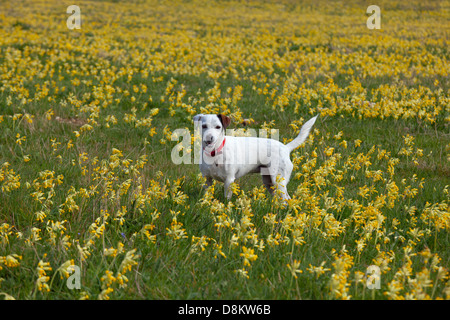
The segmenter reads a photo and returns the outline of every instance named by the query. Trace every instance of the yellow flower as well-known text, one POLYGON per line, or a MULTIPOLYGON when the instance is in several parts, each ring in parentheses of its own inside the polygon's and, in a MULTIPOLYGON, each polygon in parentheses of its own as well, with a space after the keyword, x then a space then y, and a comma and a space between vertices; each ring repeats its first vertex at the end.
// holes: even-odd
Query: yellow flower
POLYGON ((50 277, 46 275, 46 271, 51 271, 52 269, 49 262, 44 262, 40 260, 37 267, 38 277, 36 284, 39 291, 48 292, 50 291, 50 288, 47 282, 50 280, 50 277))
POLYGON ((249 278, 248 271, 243 268, 244 269, 239 269, 235 270, 236 273, 243 278, 247 279, 249 278))
POLYGON ((4 292, 0 292, 0 295, 3 295, 4 296, 4 300, 14 300, 16 299, 12 296, 4 292))
POLYGON ((222 250, 222 244, 218 245, 220 244, 214 243, 214 258, 216 259, 218 255, 220 255, 224 257, 225 259, 226 257, 226 256, 222 250))
POLYGON ((21 145, 23 141, 24 142, 26 140, 26 136, 22 136, 18 133, 17 132, 16 139, 17 137, 16 144, 17 144, 21 145))
POLYGON ((35 213, 36 217, 36 220, 42 222, 43 222, 43 221, 47 215, 46 214, 44 211, 40 211, 35 213))
POLYGON ((182 228, 183 226, 184 225, 180 222, 178 222, 176 217, 175 216, 172 220, 172 222, 170 228, 166 228, 167 232, 167 235, 171 237, 172 239, 177 240, 184 238, 187 238, 187 236, 184 228, 182 228))
POLYGON ((318 277, 319 277, 327 271, 328 271, 332 270, 328 268, 323 268, 324 264, 325 266, 325 261, 324 261, 319 265, 321 266, 315 267, 310 264, 309 263, 309 268, 306 269, 311 273, 317 274, 315 275, 318 277))
POLYGON ((119 269, 123 275, 126 271, 131 271, 131 267, 138 264, 139 263, 135 260, 137 259, 141 256, 137 255, 135 255, 136 251, 136 249, 132 249, 126 253, 125 257, 121 263, 121 264, 119 267, 119 269))
POLYGON ((113 272, 109 271, 111 270, 106 270, 105 273, 105 275, 99 279, 103 282, 101 283, 107 287, 110 287, 116 280, 117 279, 113 276, 113 272))
POLYGON ((190 252, 198 252, 199 248, 201 251, 205 251, 205 248, 208 244, 208 240, 211 240, 206 236, 204 235, 201 237, 192 236, 192 243, 193 243, 191 247, 190 252))
POLYGON ((303 271, 299 269, 300 263, 300 261, 295 260, 292 262, 292 266, 291 264, 287 264, 287 266, 290 271, 292 276, 296 279, 298 278, 297 275, 298 274, 302 273, 303 271))
POLYGON ((326 148, 324 152, 326 156, 331 156, 333 153, 334 149, 333 147, 330 147, 326 148))
POLYGON ((54 113, 53 109, 50 109, 46 111, 45 114, 44 114, 47 120, 51 120, 51 119, 54 114, 54 113))
POLYGON ((110 298, 109 294, 113 292, 114 291, 113 288, 109 287, 105 288, 107 289, 102 290, 102 292, 98 295, 98 299, 101 300, 109 300, 110 298))
POLYGON ((255 260, 259 257, 255 254, 254 253, 254 249, 249 249, 244 246, 242 248, 243 252, 241 253, 240 254, 241 258, 242 256, 244 260, 244 266, 250 266, 250 262, 256 261, 255 260))
POLYGON ((75 269, 73 269, 75 265, 73 259, 72 259, 64 262, 56 271, 57 272, 59 272, 61 276, 61 279, 63 279, 63 275, 66 278, 68 278, 73 271, 75 269))
POLYGON ((22 256, 15 254, 9 254, 11 255, 4 256, 0 256, 0 270, 2 270, 1 264, 2 266, 2 264, 7 267, 10 268, 18 267, 20 264, 19 260, 22 260, 22 256))

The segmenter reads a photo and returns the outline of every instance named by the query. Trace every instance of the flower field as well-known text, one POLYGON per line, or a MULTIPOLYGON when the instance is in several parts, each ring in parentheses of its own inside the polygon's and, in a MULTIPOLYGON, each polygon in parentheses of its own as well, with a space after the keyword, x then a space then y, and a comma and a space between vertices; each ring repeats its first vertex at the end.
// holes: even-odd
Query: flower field
POLYGON ((450 299, 450 124, 449 1, 376 1, 381 10, 381 29, 368 29, 368 5, 360 1, 289 0, 275 1, 64 1, 0 1, 0 299, 450 299), (186 127, 194 135, 193 116, 199 113, 224 113, 233 119, 231 127, 246 135, 250 129, 275 129, 284 144, 296 137, 304 121, 319 115, 307 142, 290 154, 294 168, 288 188, 291 198, 286 206, 276 194, 273 198, 265 189, 258 175, 245 177, 233 185, 233 199, 226 201, 221 182, 206 189, 197 163, 174 164, 172 152, 194 152, 174 149, 179 142, 174 130, 186 127), (67 6, 78 5, 81 11, 81 28, 69 29, 67 6))

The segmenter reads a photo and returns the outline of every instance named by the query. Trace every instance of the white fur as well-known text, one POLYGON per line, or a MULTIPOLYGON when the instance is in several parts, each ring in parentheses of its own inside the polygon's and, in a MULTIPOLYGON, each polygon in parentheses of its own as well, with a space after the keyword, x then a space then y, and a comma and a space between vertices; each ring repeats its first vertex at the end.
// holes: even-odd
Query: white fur
POLYGON ((305 141, 317 117, 317 115, 304 124, 298 136, 292 141, 285 145, 278 141, 273 139, 250 137, 243 137, 225 136, 225 129, 222 124, 218 115, 210 115, 199 114, 194 117, 194 122, 202 125, 202 152, 200 164, 200 170, 207 181, 208 186, 212 184, 212 178, 225 183, 225 195, 227 199, 231 199, 232 193, 230 186, 235 180, 249 173, 261 173, 265 185, 272 195, 275 187, 278 189, 282 198, 286 200, 290 198, 286 187, 290 179, 291 173, 293 169, 293 165, 290 159, 290 153, 305 141), (223 149, 213 157, 208 154, 213 150, 217 150, 225 137, 226 140, 223 149))

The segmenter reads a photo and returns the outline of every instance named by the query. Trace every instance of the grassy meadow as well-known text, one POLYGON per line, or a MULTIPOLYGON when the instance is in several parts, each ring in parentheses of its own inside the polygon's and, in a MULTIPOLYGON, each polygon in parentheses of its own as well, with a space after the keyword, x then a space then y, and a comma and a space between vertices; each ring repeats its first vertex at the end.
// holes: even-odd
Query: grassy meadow
POLYGON ((381 10, 381 29, 368 29, 367 1, 282 0, 278 1, 53 1, 0 1, 0 299, 450 299, 450 221, 450 126, 449 1, 376 1, 381 10), (302 124, 315 115, 320 114, 307 141, 290 155, 295 166, 288 188, 291 198, 287 206, 266 191, 258 174, 236 181, 231 201, 224 199, 222 182, 206 189, 197 164, 174 164, 170 154, 179 141, 172 134, 177 128, 188 128, 194 137, 193 116, 198 113, 223 113, 234 119, 231 126, 245 135, 252 129, 277 129, 284 144, 297 136, 302 124), (81 29, 68 29, 67 6, 77 4, 81 10, 81 29), (377 279, 367 272, 369 265, 380 271, 377 279), (72 287, 74 275, 79 275, 80 287, 72 287), (368 287, 369 280, 378 280, 379 288, 368 287))

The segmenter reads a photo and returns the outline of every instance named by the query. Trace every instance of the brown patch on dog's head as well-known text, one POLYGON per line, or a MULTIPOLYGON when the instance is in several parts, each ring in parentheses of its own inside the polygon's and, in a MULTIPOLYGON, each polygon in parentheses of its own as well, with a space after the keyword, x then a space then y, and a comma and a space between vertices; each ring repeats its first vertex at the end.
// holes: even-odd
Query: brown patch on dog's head
POLYGON ((231 122, 231 118, 222 114, 218 114, 217 116, 218 116, 221 122, 224 129, 225 129, 229 126, 231 122))

